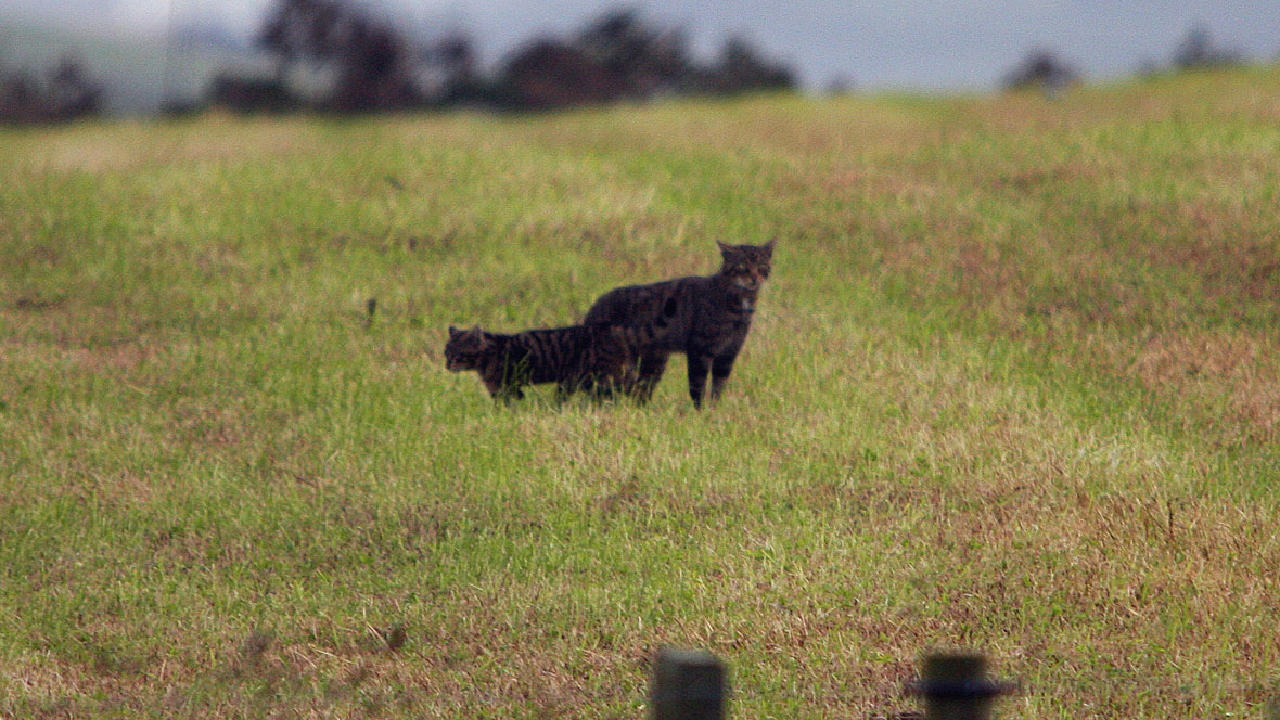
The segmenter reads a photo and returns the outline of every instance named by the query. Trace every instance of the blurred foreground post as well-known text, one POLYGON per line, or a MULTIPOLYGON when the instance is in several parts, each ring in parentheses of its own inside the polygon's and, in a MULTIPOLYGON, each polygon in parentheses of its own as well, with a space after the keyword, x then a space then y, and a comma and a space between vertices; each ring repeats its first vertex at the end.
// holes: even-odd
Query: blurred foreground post
POLYGON ((997 697, 1014 689, 1010 683, 996 682, 986 677, 986 658, 978 654, 934 654, 924 657, 921 679, 909 686, 909 691, 925 698, 925 720, 986 720, 991 717, 992 705, 997 697))
POLYGON ((723 662, 709 652, 682 650, 664 647, 659 650, 654 663, 650 702, 653 720, 722 720, 726 717, 728 700, 727 672, 723 662))

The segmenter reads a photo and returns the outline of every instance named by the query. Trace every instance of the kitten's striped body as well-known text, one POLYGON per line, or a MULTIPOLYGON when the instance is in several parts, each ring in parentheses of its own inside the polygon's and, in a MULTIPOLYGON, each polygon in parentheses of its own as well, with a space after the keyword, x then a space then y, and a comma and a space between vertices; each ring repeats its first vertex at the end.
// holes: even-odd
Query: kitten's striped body
POLYGON ((578 325, 559 328, 532 330, 514 334, 489 333, 478 327, 464 331, 449 327, 450 337, 445 349, 447 368, 454 372, 477 371, 492 397, 507 400, 523 398, 523 386, 556 382, 561 400, 578 391, 590 391, 598 397, 608 397, 615 391, 631 394, 638 379, 637 363, 640 355, 666 332, 666 320, 641 325, 578 325))

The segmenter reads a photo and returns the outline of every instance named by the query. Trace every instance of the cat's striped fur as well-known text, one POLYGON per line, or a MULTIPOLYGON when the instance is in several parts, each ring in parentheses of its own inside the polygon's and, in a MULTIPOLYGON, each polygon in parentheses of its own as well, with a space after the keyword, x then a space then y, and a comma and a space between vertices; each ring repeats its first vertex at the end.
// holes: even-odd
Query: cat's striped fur
POLYGON ((689 277, 650 284, 619 287, 600 297, 587 313, 584 322, 589 325, 643 324, 652 323, 665 316, 671 321, 669 330, 642 353, 633 394, 640 400, 647 400, 663 374, 670 352, 683 352, 687 354, 689 394, 696 408, 701 408, 708 370, 712 377, 711 400, 716 400, 722 392, 749 331, 759 292, 770 273, 774 240, 762 246, 719 244, 723 263, 715 275, 689 277))
POLYGON ((478 326, 470 330, 460 330, 451 326, 445 352, 447 369, 454 372, 477 371, 492 397, 503 400, 523 399, 523 386, 557 382, 557 395, 561 400, 578 391, 590 391, 597 397, 609 397, 616 391, 631 394, 638 379, 637 363, 650 344, 664 337, 668 327, 667 319, 661 316, 654 322, 641 324, 579 325, 550 329, 537 329, 514 334, 487 333, 478 326))

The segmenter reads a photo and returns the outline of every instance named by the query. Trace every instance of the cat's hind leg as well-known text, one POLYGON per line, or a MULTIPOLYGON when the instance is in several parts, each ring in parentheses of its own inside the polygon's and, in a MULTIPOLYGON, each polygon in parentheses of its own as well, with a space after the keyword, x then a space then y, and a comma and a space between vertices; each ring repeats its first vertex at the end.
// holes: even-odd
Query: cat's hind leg
POLYGON ((636 378, 631 393, 638 403, 644 404, 649 401, 658 383, 664 374, 670 354, 663 352, 651 352, 645 354, 639 359, 636 378))

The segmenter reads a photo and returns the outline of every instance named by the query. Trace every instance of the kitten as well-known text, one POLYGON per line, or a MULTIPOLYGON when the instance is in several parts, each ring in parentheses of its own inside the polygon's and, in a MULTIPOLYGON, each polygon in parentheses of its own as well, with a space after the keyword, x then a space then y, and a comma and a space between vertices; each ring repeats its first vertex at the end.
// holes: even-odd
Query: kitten
POLYGON ((641 353, 638 378, 633 393, 640 401, 647 400, 663 374, 670 352, 683 352, 687 355, 689 392, 695 408, 702 408, 707 372, 712 376, 711 400, 716 401, 722 392, 749 331, 759 292, 770 273, 774 240, 762 246, 719 244, 723 263, 715 275, 689 277, 650 284, 619 287, 600 297, 588 312, 584 322, 589 325, 643 324, 652 323, 665 316, 670 319, 668 331, 641 353))
POLYGON ((551 329, 532 330, 515 334, 488 333, 479 327, 463 331, 451 326, 445 352, 447 369, 454 372, 475 370, 493 398, 507 401, 524 398, 523 386, 557 382, 557 398, 562 401, 577 391, 589 391, 597 398, 610 397, 616 390, 631 395, 639 378, 637 368, 639 357, 651 343, 663 336, 667 323, 663 317, 656 322, 643 325, 580 325, 551 329))

